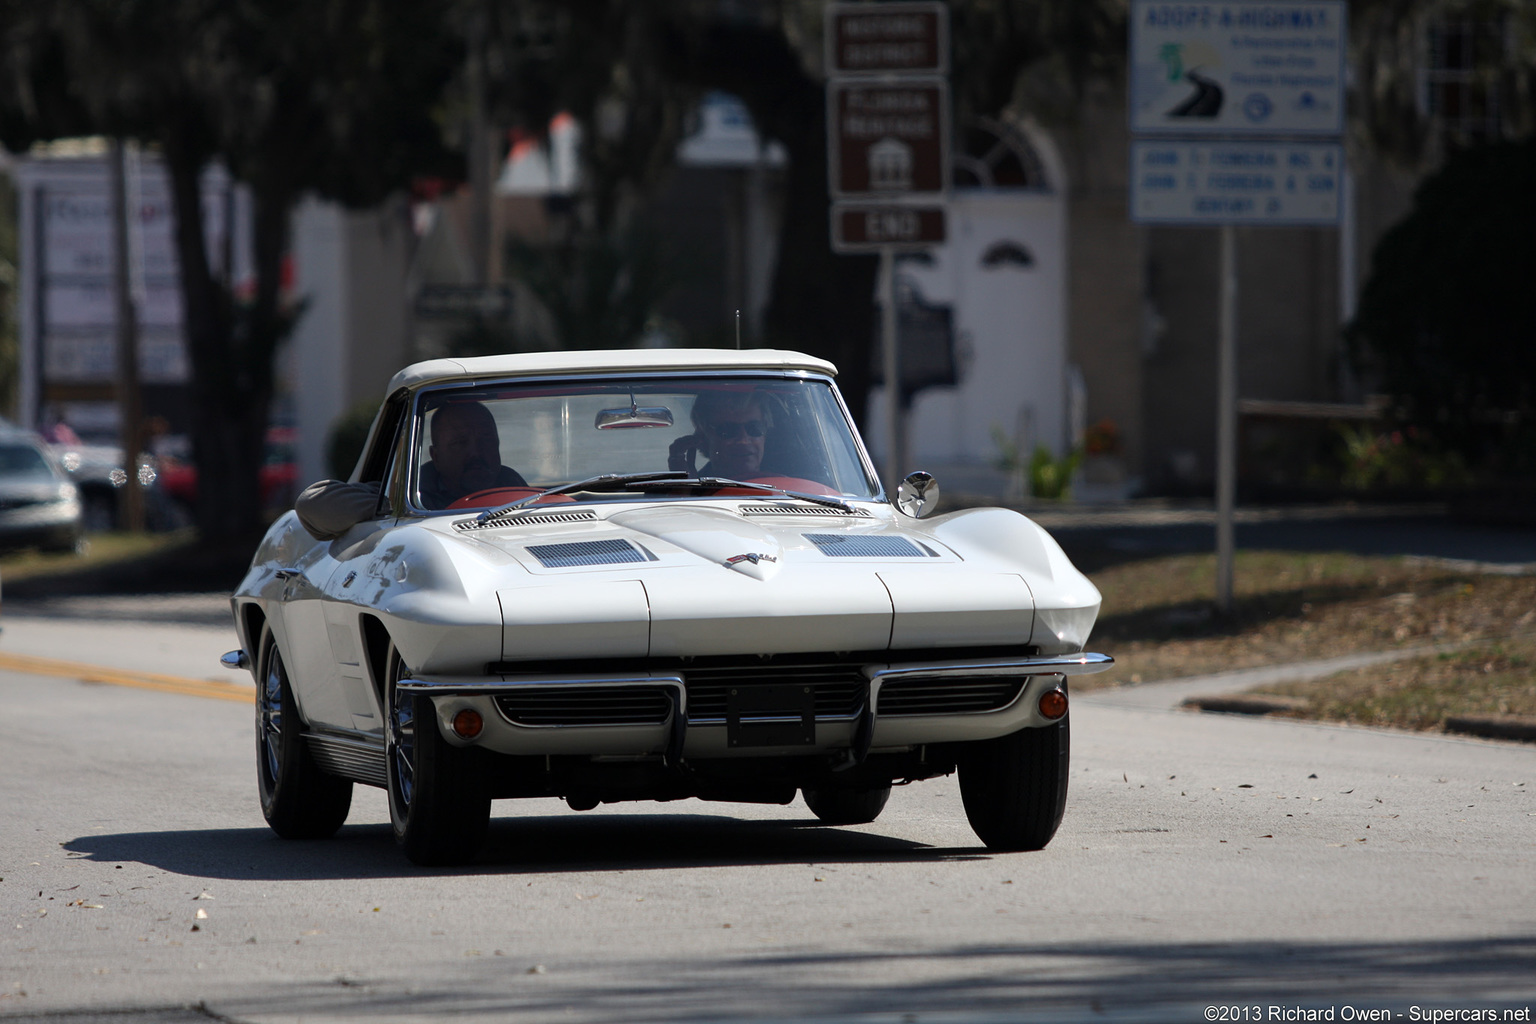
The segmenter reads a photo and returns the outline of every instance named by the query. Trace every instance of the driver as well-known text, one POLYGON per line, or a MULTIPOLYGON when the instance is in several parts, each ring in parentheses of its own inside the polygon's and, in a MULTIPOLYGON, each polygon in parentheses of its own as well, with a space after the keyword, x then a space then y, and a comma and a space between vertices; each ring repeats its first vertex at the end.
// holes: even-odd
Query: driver
POLYGON ((430 460, 420 468, 420 501, 423 508, 440 509, 465 496, 480 491, 495 488, 528 486, 523 477, 511 468, 501 464, 498 432, 495 420, 488 408, 477 402, 448 403, 435 410, 430 425, 431 443, 428 452, 430 460))
MULTIPOLYGON (((441 405, 431 417, 429 456, 432 460, 421 467, 420 504, 427 509, 442 509, 464 495, 491 488, 528 486, 521 475, 500 463, 499 436, 492 412, 480 403, 466 402, 441 405)), ((329 541, 340 537, 354 525, 381 513, 381 481, 352 482, 324 479, 307 486, 296 499, 295 510, 302 526, 315 538, 329 541)), ((382 511, 387 514, 388 502, 382 502, 382 511)))
POLYGON ((669 451, 669 469, 693 472, 694 453, 701 450, 709 460, 697 475, 746 480, 760 475, 767 433, 772 426, 771 417, 759 392, 727 392, 705 391, 695 401, 690 414, 696 432, 673 441, 669 451))

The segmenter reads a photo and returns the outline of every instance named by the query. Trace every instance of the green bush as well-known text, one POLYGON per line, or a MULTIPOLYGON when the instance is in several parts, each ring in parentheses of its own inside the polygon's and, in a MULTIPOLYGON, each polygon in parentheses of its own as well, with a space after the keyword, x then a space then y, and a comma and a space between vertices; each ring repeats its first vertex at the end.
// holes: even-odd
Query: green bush
POLYGON ((378 409, 378 401, 369 399, 358 402, 332 422, 327 449, 327 461, 331 476, 336 479, 347 479, 361 456, 366 442, 368 433, 378 409))
POLYGON ((1059 459, 1054 458, 1044 445, 1037 445, 1031 457, 1029 468, 1030 493, 1035 498, 1058 499, 1070 496, 1070 485, 1081 459, 1082 451, 1076 448, 1059 459))

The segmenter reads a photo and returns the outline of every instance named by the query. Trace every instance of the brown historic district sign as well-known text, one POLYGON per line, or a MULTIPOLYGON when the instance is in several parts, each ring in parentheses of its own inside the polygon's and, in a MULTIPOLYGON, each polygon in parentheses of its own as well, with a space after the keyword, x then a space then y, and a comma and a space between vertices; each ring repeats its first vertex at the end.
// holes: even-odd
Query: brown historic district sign
POLYGON ((946 238, 946 221, 944 207, 877 204, 836 203, 833 209, 833 250, 840 252, 858 252, 875 251, 883 247, 900 247, 924 248, 943 243, 946 238))
POLYGON ((948 162, 948 84, 940 79, 920 79, 886 83, 838 81, 828 82, 829 164, 831 192, 838 197, 869 197, 944 192, 948 162))
POLYGON ((886 2, 878 4, 835 4, 828 8, 826 28, 827 48, 826 66, 828 76, 864 74, 911 73, 944 74, 948 68, 947 11, 941 3, 886 2))

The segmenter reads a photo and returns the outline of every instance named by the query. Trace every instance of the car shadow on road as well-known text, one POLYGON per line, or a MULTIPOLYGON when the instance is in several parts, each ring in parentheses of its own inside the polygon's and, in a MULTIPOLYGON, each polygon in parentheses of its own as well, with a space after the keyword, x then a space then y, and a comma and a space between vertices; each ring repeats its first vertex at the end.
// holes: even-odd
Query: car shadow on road
MULTIPOLYGON (((942 1020, 958 1024, 1046 1020, 1057 1022, 1259 1020, 1430 1020, 1425 1008, 1510 1006, 1515 1012, 1477 1019, 1527 1020, 1534 937, 1514 936, 1371 942, 1238 940, 1224 942, 1082 941, 994 944, 933 942, 906 950, 800 950, 708 957, 557 960, 536 968, 541 983, 528 984, 524 960, 483 959, 442 982, 353 981, 344 986, 307 984, 268 987, 258 1007, 219 1002, 213 1008, 230 1018, 258 1009, 268 1020, 299 1016, 309 1021, 457 1017, 476 1020, 566 1019, 602 1024, 671 1024, 733 1020, 942 1020)), ((1070 931, 1068 921, 1053 920, 1048 929, 1070 931)))
POLYGON ((81 836, 62 845, 67 852, 104 863, 134 862, 185 875, 206 878, 294 880, 379 878, 437 874, 530 874, 601 870, 638 870, 803 863, 944 862, 987 858, 985 848, 936 848, 905 839, 828 826, 806 819, 749 820, 709 814, 642 815, 590 813, 579 815, 493 818, 486 844, 473 864, 452 868, 421 868, 411 865, 396 847, 388 824, 346 825, 333 840, 284 841, 266 828, 179 830, 81 836))

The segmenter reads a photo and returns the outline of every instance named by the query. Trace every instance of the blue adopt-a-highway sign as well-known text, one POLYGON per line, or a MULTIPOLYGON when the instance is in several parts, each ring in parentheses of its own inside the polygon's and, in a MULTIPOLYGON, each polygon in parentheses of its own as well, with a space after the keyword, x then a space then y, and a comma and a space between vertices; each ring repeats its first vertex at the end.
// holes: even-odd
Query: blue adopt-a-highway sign
POLYGON ((1342 0, 1277 3, 1258 2, 1176 3, 1133 0, 1130 31, 1130 130, 1136 134, 1153 133, 1192 136, 1337 136, 1343 131, 1348 9, 1342 0))
POLYGON ((1138 223, 1176 225, 1333 225, 1338 221, 1343 173, 1343 148, 1337 143, 1303 142, 1205 142, 1142 140, 1132 142, 1132 219, 1138 223))

